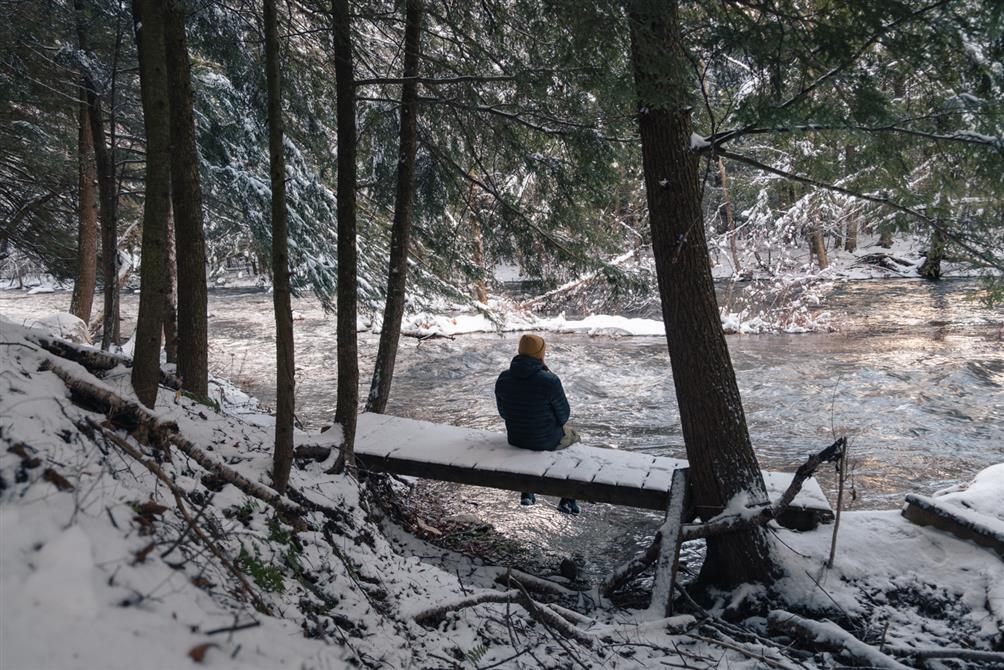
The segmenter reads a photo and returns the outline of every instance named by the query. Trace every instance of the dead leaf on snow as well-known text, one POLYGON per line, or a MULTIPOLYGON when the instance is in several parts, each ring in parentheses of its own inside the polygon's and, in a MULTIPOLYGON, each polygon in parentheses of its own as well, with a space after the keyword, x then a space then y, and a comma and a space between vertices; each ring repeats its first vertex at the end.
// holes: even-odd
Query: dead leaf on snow
POLYGON ((59 491, 70 491, 74 489, 73 485, 63 476, 51 468, 47 468, 43 473, 43 479, 53 484, 59 491))
POLYGON ((168 508, 151 500, 137 506, 137 513, 144 515, 162 515, 168 508))
POLYGON ((152 542, 147 545, 141 549, 136 552, 135 551, 133 564, 144 563, 147 557, 152 551, 156 546, 156 542, 152 542))
POLYGON ((188 655, 192 658, 194 662, 202 663, 209 648, 219 646, 215 643, 207 642, 195 646, 189 650, 188 655))

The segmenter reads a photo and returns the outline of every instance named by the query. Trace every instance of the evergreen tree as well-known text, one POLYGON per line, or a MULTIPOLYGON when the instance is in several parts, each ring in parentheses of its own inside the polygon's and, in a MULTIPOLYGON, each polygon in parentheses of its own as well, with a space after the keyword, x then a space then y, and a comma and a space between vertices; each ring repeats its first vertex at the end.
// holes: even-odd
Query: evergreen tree
POLYGON ((396 194, 395 199, 385 306, 381 333, 371 386, 365 411, 383 413, 389 397, 405 305, 405 295, 415 194, 418 102, 418 70, 421 48, 422 9, 420 0, 407 0, 406 5, 403 78, 400 111, 400 137, 396 194))
POLYGON ((343 433, 342 455, 346 469, 355 470, 354 442, 358 408, 358 399, 357 306, 356 199, 356 153, 357 147, 355 93, 351 23, 348 0, 332 0, 332 38, 335 64, 337 133, 338 137, 337 176, 338 260, 337 321, 337 395, 335 421, 341 426, 343 433))
POLYGON ((157 0, 134 0, 133 9, 140 64, 140 79, 147 151, 144 187, 141 281, 141 291, 135 338, 134 361, 131 378, 138 399, 149 408, 154 406, 159 388, 161 340, 164 310, 167 299, 167 230, 170 211, 170 182, 171 158, 170 113, 165 48, 163 7, 157 0))
POLYGON ((184 388, 197 396, 206 397, 208 390, 207 293, 205 267, 206 263, 203 224, 203 210, 190 69, 185 23, 185 3, 181 0, 171 0, 164 5, 165 37, 171 118, 171 190, 174 218, 174 236, 176 253, 178 346, 177 370, 184 388))
POLYGON ((287 486, 292 463, 295 402, 295 360, 288 251, 288 221, 285 197, 285 172, 282 106, 282 87, 276 5, 275 0, 264 0, 264 12, 270 167, 272 207, 272 254, 273 296, 276 326, 276 352, 277 362, 276 389, 277 393, 275 439, 273 466, 273 487, 283 493, 287 486))

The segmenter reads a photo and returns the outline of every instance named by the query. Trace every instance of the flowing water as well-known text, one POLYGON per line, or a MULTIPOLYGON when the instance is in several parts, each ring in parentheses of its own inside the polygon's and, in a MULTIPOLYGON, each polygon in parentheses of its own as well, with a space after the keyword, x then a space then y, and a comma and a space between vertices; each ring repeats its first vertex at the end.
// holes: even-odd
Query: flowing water
MULTIPOLYGON (((1004 461, 1004 309, 989 309, 974 299, 978 284, 960 280, 939 283, 888 280, 838 284, 825 301, 839 332, 727 337, 758 458, 764 468, 790 470, 837 435, 850 436, 854 509, 896 508, 908 491, 927 493, 967 479, 989 464, 1004 461)), ((547 365, 562 378, 572 409, 572 420, 586 444, 675 456, 685 455, 666 345, 663 338, 619 338, 548 334, 547 365)), ((517 334, 484 335, 421 342, 403 337, 388 414, 502 431, 493 397, 494 379, 513 356, 517 334)), ((502 533, 541 548, 542 553, 581 554, 591 572, 621 560, 648 542, 659 514, 605 505, 584 505, 582 516, 570 517, 556 513, 553 499, 529 508, 519 507, 517 493, 431 482, 421 484, 421 495, 441 497, 449 512, 470 513, 495 525, 502 533)), ((274 344, 271 295, 255 291, 223 290, 210 293, 211 364, 215 373, 231 377, 266 404, 273 402, 274 344)), ((296 302, 297 409, 300 420, 313 429, 331 420, 335 394, 335 322, 312 300, 296 302)), ((0 293, 0 312, 18 321, 66 309, 70 293, 31 295, 8 291, 0 293)), ((366 392, 378 336, 362 332, 360 339, 362 394, 366 392)), ((138 296, 125 295, 122 302, 124 314, 135 315, 138 296)), ((834 492, 833 474, 820 475, 824 491, 834 492)))

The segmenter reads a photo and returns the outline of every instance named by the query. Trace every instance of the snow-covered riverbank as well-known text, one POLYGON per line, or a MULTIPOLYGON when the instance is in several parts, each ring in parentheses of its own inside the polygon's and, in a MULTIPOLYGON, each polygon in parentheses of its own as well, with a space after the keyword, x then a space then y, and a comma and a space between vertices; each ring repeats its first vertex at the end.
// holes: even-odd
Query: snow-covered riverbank
MULTIPOLYGON (((306 511, 299 521, 278 517, 270 506, 214 476, 174 448, 170 461, 100 413, 83 408, 45 363, 51 360, 72 375, 130 399, 127 370, 120 367, 99 380, 78 365, 54 357, 33 344, 22 327, 0 320, 0 605, 3 668, 185 668, 198 655, 210 667, 488 667, 565 667, 570 654, 514 603, 486 604, 460 610, 432 628, 418 624, 414 615, 424 609, 497 588, 493 581, 507 566, 491 566, 424 544, 387 518, 375 500, 350 478, 326 473, 325 463, 304 462, 293 471, 292 485, 306 500, 329 511, 306 511), (255 611, 234 573, 234 564, 271 614, 255 611), (187 511, 207 540, 199 539, 184 518, 187 511), (161 480, 130 451, 165 474, 161 480)), ((832 526, 801 534, 778 530, 776 551, 787 572, 773 597, 793 609, 837 618, 861 637, 877 639, 887 621, 886 644, 895 647, 963 646, 986 649, 1001 643, 1003 564, 991 553, 938 531, 912 525, 896 513, 848 513, 843 519, 836 567, 823 568, 832 526)), ((645 616, 597 601, 593 592, 569 593, 565 582, 554 589, 562 595, 534 596, 579 610, 581 618, 568 614, 594 643, 563 642, 584 664, 626 668, 726 657, 731 667, 760 667, 750 649, 787 663, 772 646, 742 644, 737 651, 690 619, 642 623, 645 616)), ((271 460, 269 416, 251 410, 253 402, 222 382, 215 382, 225 403, 217 410, 162 389, 156 418, 176 422, 181 433, 214 460, 266 487, 271 460)), ((332 444, 336 432, 297 435, 299 443, 332 444)), ((804 659, 811 666, 828 667, 831 657, 825 654, 804 659)), ((724 593, 713 610, 726 608, 731 596, 724 593)))

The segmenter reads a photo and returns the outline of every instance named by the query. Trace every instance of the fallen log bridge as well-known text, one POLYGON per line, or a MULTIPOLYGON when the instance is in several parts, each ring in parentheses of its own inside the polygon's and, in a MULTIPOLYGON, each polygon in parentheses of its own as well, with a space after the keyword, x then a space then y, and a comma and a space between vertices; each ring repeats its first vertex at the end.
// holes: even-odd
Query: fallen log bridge
MULTIPOLYGON (((502 433, 451 426, 384 415, 367 413, 359 416, 356 437, 355 453, 360 469, 516 491, 526 491, 593 502, 635 507, 665 512, 668 506, 674 471, 688 467, 686 460, 576 444, 562 451, 536 452, 510 446, 502 433)), ((833 519, 833 513, 817 481, 810 477, 804 480, 798 493, 778 512, 777 521, 787 527, 806 530, 833 519)), ((763 475, 770 500, 777 500, 787 491, 796 474, 764 471, 763 475)))

